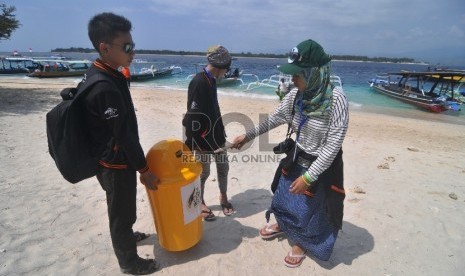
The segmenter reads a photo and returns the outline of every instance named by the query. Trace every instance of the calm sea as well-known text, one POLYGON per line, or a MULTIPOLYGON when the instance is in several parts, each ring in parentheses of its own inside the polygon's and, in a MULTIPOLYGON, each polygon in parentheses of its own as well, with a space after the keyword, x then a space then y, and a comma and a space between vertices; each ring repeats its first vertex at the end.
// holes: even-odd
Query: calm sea
MULTIPOLYGON (((459 112, 448 111, 440 114, 434 114, 377 93, 370 88, 368 81, 379 73, 392 72, 403 70, 418 71, 428 71, 428 65, 416 64, 400 64, 360 62, 332 61, 332 74, 340 76, 343 82, 343 88, 349 100, 351 110, 358 110, 364 112, 387 114, 403 117, 445 122, 465 125, 465 109, 459 112)), ((264 88, 247 91, 247 84, 258 80, 262 80, 278 73, 277 65, 285 63, 287 59, 240 58, 233 60, 232 68, 240 68, 244 74, 252 74, 257 77, 247 76, 243 77, 244 85, 229 87, 219 87, 220 93, 231 94, 241 96, 275 99, 278 101, 273 88, 264 88)), ((159 87, 180 90, 187 90, 188 81, 186 77, 196 72, 195 64, 201 64, 206 62, 206 58, 199 56, 176 56, 154 55, 136 55, 136 58, 142 59, 152 62, 163 62, 165 66, 174 65, 182 67, 182 73, 176 74, 169 77, 141 83, 133 83, 132 86, 159 87)), ((96 54, 68 53, 64 55, 74 59, 87 59, 92 60, 96 58, 96 54)), ((50 56, 50 53, 34 53, 34 56, 50 56)), ((465 67, 453 67, 464 71, 465 67)), ((197 70, 202 68, 197 66, 197 70)))

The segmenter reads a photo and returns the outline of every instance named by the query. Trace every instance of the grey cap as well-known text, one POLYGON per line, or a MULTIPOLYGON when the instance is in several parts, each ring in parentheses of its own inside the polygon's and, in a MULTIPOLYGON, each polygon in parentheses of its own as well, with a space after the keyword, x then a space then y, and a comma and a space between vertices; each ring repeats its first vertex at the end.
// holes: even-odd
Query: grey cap
POLYGON ((231 56, 226 48, 220 45, 214 45, 216 46, 211 46, 208 48, 207 55, 207 59, 208 61, 213 67, 221 69, 227 69, 230 67, 232 58, 231 57, 231 56))

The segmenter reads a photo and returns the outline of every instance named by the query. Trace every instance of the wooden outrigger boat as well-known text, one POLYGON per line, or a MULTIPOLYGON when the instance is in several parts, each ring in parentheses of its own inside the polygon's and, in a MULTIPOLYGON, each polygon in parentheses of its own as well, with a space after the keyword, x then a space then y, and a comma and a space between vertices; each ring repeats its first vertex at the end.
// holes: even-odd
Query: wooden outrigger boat
POLYGON ((163 77, 174 75, 172 74, 182 73, 182 68, 178 66, 173 65, 169 66, 163 66, 164 62, 149 62, 142 60, 137 60, 133 62, 133 67, 131 70, 131 81, 139 82, 142 81, 147 81, 163 77), (136 68, 142 66, 142 68, 136 68))
MULTIPOLYGON (((243 71, 238 68, 235 68, 235 69, 231 71, 227 71, 224 76, 221 77, 216 80, 216 84, 218 87, 222 87, 237 86, 245 85, 244 81, 244 77, 252 79, 257 82, 259 81, 258 77, 254 74, 249 74, 243 73, 243 71)), ((195 71, 195 73, 190 75, 186 77, 186 81, 190 81, 196 74, 202 70, 208 65, 204 63, 194 63, 195 71)), ((235 58, 232 59, 235 60, 235 58)))
POLYGON ((402 72, 390 73, 380 75, 370 81, 372 88, 376 91, 402 101, 422 108, 434 112, 439 113, 448 110, 452 110, 457 111, 461 110, 462 101, 460 99, 459 89, 465 82, 465 72, 420 72, 400 71, 402 72))
MULTIPOLYGON (((269 88, 273 89, 280 99, 280 100, 291 90, 295 87, 292 81, 292 75, 285 74, 281 72, 271 75, 270 77, 266 78, 261 81, 252 82, 247 85, 246 91, 250 91, 254 89, 265 88, 269 89, 269 88), (280 90, 280 86, 283 81, 287 88, 284 92, 280 90)), ((340 77, 336 75, 330 75, 330 82, 333 87, 343 87, 342 81, 340 77)))

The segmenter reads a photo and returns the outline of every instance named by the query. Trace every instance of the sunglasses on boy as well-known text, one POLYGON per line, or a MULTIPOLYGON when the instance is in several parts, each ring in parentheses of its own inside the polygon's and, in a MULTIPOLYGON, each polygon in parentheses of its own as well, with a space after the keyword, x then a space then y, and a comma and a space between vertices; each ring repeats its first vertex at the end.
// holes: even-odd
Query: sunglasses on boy
POLYGON ((126 43, 122 44, 110 43, 111 45, 122 46, 122 50, 127 54, 132 53, 130 52, 134 51, 135 47, 135 43, 126 43))

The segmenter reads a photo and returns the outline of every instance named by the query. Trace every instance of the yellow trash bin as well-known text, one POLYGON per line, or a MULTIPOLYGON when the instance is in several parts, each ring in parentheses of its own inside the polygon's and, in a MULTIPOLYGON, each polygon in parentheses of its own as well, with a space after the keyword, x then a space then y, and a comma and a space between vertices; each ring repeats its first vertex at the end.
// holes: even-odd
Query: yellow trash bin
POLYGON ((192 153, 184 143, 178 140, 172 139, 157 142, 148 152, 146 157, 150 169, 160 180, 157 190, 146 189, 150 203, 155 225, 160 245, 168 251, 180 251, 188 249, 197 244, 200 240, 202 235, 201 200, 201 195, 200 174, 202 170, 201 164, 196 161, 192 153))

